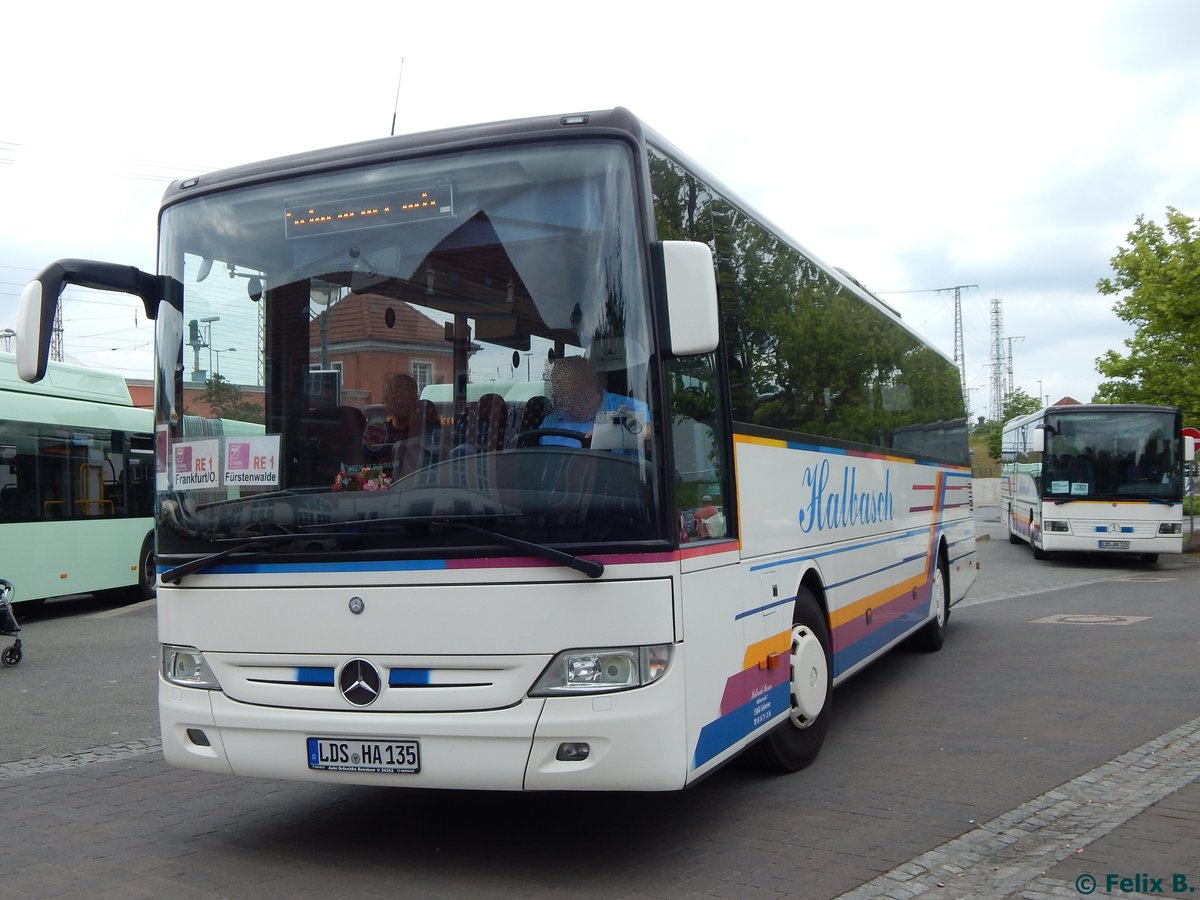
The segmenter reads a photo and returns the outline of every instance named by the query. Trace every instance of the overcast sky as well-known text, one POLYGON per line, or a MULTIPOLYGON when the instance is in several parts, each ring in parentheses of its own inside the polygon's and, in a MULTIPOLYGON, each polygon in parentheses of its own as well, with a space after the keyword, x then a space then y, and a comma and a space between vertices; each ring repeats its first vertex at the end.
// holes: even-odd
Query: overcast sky
MULTIPOLYGON (((967 381, 973 413, 990 413, 992 299, 1001 299, 1005 355, 1011 338, 1015 385, 1031 394, 1089 400, 1100 380, 1093 360, 1133 334, 1094 287, 1140 213, 1162 223, 1168 205, 1200 215, 1200 0, 943 2, 843 0, 724 4, 630 2, 550 3, 261 2, 145 5, 118 3, 17 4, 4 12, 6 73, 0 95, 0 329, 15 327, 19 288, 43 265, 62 257, 93 258, 154 269, 157 207, 169 180, 244 162, 389 134, 399 79, 397 134, 514 117, 626 106, 816 255, 855 274, 949 355, 953 352, 954 294, 933 289, 978 284, 961 292, 967 381)), ((132 300, 71 289, 64 349, 69 360, 150 378, 150 328, 132 300)), ((221 368, 237 378, 231 358, 221 368)))

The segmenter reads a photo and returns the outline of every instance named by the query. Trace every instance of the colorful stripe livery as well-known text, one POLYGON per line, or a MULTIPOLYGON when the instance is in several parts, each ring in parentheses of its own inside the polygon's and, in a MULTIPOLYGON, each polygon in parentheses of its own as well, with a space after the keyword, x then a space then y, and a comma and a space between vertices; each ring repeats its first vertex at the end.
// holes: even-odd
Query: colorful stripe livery
MULTIPOLYGON (((214 575, 403 572, 465 571, 487 569, 561 568, 563 564, 531 557, 476 557, 472 558, 445 558, 400 560, 381 560, 342 562, 294 562, 239 564, 223 563, 204 569, 204 573, 214 575)), ((723 541, 666 552, 615 554, 583 554, 584 558, 602 563, 606 566, 674 563, 737 551, 737 541, 723 541)), ((160 576, 170 572, 171 566, 158 566, 160 576)))
POLYGON ((697 768, 738 742, 764 723, 778 715, 786 715, 790 707, 788 656, 791 636, 789 629, 747 648, 742 670, 729 678, 720 705, 720 717, 701 730, 693 758, 692 768, 697 768))
MULTIPOLYGON (((792 609, 796 590, 807 572, 816 571, 828 607, 833 680, 841 680, 930 619, 933 575, 941 541, 947 543, 945 564, 969 570, 975 550, 971 517, 970 470, 881 453, 825 447, 739 434, 735 438, 740 495, 757 496, 758 522, 743 522, 743 553, 764 559, 749 566, 749 573, 779 582, 782 598, 740 610, 734 617, 747 630, 748 646, 739 670, 728 676, 717 717, 701 727, 692 759, 693 768, 700 767, 761 729, 767 721, 789 713, 790 616, 783 631, 776 622, 770 636, 755 636, 752 630, 770 608, 792 609), (790 549, 800 542, 809 544, 811 549, 790 549), (772 498, 765 511, 763 497, 772 498)), ((962 593, 974 576, 963 577, 962 593)))

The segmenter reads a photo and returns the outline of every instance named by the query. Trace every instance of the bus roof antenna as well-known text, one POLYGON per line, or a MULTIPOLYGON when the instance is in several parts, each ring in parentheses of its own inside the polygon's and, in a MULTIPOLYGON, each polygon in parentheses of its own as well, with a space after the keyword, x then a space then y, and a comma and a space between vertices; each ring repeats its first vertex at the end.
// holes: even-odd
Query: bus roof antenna
POLYGON ((397 87, 394 106, 391 130, 391 136, 395 136, 395 130, 401 84, 405 57, 402 56, 400 70, 397 82, 397 87))

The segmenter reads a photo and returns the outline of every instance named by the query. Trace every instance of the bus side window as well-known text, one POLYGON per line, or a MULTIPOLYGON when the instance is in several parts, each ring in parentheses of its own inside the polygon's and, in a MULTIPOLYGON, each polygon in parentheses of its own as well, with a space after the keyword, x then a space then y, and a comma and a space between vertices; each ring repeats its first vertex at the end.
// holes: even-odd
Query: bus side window
POLYGON ((21 505, 19 490, 18 486, 14 484, 0 488, 0 521, 18 521, 21 517, 20 513, 21 505))
POLYGON ((672 360, 669 364, 671 419, 680 541, 685 542, 726 537, 734 534, 733 511, 729 506, 731 494, 726 449, 725 418, 715 366, 715 354, 672 360))

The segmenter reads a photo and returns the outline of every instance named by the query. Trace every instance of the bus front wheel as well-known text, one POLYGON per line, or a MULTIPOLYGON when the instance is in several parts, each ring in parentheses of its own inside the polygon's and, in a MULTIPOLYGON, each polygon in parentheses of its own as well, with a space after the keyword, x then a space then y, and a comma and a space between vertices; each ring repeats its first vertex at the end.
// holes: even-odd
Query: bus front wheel
POLYGON ((1037 534, 1031 535, 1030 544, 1034 559, 1039 561, 1048 559, 1048 553, 1040 545, 1037 534))
POLYGON ((815 598, 808 589, 801 587, 797 595, 789 653, 789 709, 783 720, 753 747, 753 753, 765 768, 778 772, 793 772, 805 768, 816 759, 828 729, 832 696, 832 671, 829 632, 825 616, 815 598))

